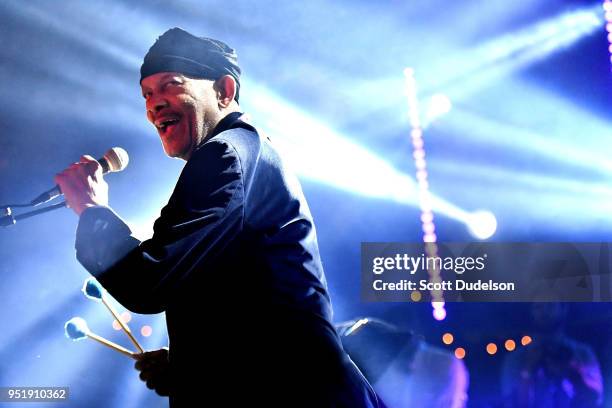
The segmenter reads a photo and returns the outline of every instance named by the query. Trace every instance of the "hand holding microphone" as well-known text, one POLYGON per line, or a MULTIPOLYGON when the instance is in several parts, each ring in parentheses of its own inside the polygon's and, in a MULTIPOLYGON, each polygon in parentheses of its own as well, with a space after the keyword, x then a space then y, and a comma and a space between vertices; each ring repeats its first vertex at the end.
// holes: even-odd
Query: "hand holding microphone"
POLYGON ((127 166, 129 159, 126 151, 120 148, 113 148, 107 152, 103 159, 95 160, 92 156, 86 155, 82 156, 79 162, 73 164, 60 173, 55 176, 54 180, 58 186, 45 193, 33 201, 33 203, 37 201, 43 202, 60 194, 64 195, 68 207, 72 208, 78 216, 87 208, 100 205, 103 206, 108 206, 108 186, 103 177, 104 173, 124 170, 123 169, 127 166))
POLYGON ((129 161, 128 153, 123 148, 115 147, 108 151, 104 156, 96 161, 90 156, 82 156, 80 161, 74 164, 55 177, 57 185, 51 189, 41 194, 29 203, 0 205, 0 227, 7 227, 13 225, 18 221, 67 206, 72 208, 79 216, 86 208, 97 205, 108 205, 108 187, 102 176, 108 172, 117 172, 125 169, 129 161), (64 194, 67 200, 31 211, 14 215, 11 207, 22 208, 36 206, 47 202, 64 194))

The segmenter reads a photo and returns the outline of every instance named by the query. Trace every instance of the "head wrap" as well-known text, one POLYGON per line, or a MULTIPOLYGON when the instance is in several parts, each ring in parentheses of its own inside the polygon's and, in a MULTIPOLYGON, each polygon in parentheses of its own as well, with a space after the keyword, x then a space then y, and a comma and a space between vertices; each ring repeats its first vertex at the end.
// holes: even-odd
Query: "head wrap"
POLYGON ((140 81, 149 76, 161 72, 178 72, 192 77, 215 80, 225 75, 230 75, 236 80, 237 86, 235 100, 239 99, 240 78, 241 70, 238 65, 236 51, 221 41, 209 38, 195 36, 182 29, 175 27, 162 34, 151 47, 145 56, 140 71, 141 76, 140 81))

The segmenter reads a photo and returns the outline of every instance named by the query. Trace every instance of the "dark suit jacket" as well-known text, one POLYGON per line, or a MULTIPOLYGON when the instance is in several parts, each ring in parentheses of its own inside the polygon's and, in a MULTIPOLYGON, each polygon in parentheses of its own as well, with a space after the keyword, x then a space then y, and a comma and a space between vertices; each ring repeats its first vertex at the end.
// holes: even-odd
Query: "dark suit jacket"
POLYGON ((210 138, 197 149, 184 167, 170 200, 155 223, 153 237, 143 243, 132 237, 129 227, 108 207, 95 207, 82 212, 78 228, 76 244, 77 258, 122 305, 136 313, 166 313, 170 344, 170 359, 173 382, 171 406, 204 406, 213 394, 225 402, 218 406, 351 407, 376 406, 375 397, 366 381, 344 352, 331 320, 332 311, 320 258, 313 221, 298 180, 286 167, 272 144, 252 127, 239 119, 238 113, 229 115, 221 121, 210 138))

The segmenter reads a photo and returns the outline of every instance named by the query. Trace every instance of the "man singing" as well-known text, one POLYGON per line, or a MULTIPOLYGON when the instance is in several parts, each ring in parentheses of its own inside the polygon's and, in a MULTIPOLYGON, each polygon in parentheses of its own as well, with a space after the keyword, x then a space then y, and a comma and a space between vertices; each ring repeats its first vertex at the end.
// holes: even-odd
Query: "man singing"
POLYGON ((215 406, 314 407, 377 407, 376 397, 365 379, 345 353, 331 321, 332 311, 318 248, 314 224, 297 178, 288 170, 272 144, 243 119, 239 104, 240 73, 235 51, 221 41, 197 37, 175 27, 159 37, 143 59, 140 82, 148 120, 155 126, 167 155, 187 161, 170 198, 154 225, 154 236, 143 243, 132 237, 129 227, 108 207, 108 189, 99 164, 88 155, 55 177, 70 207, 80 216, 76 240, 77 259, 125 307, 137 313, 166 313, 170 341, 169 356, 160 351, 144 354, 137 365, 148 385, 162 394, 169 394, 171 407, 208 406, 208 401, 222 401, 215 406), (158 360, 168 359, 168 368, 158 360))

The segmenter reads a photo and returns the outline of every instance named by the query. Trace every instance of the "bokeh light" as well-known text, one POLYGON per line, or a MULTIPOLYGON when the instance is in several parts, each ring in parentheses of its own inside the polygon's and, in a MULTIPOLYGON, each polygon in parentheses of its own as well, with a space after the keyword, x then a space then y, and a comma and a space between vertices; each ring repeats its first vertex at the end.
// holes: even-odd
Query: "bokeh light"
POLYGON ((146 325, 142 327, 140 332, 143 337, 148 337, 152 335, 153 331, 152 327, 148 325, 146 325))
POLYGON ((437 309, 433 309, 432 314, 435 320, 440 321, 444 320, 446 318, 447 314, 446 310, 444 308, 441 308, 437 309))
POLYGON ((466 356, 466 351, 464 348, 460 347, 459 347, 455 349, 454 354, 456 358, 460 359, 464 359, 466 356))
POLYGON ((120 315, 121 321, 125 323, 129 323, 131 321, 132 317, 131 313, 127 311, 125 311, 120 315))
POLYGON ((117 331, 122 330, 122 328, 120 324, 117 320, 113 320, 112 325, 113 329, 117 331))
POLYGON ((469 228, 474 237, 483 240, 490 238, 495 232, 497 228, 497 219, 491 212, 487 211, 477 211, 472 214, 468 223, 469 228))
POLYGON ((486 346, 486 350, 488 354, 493 355, 497 353, 498 348, 496 344, 494 343, 488 343, 486 346))

